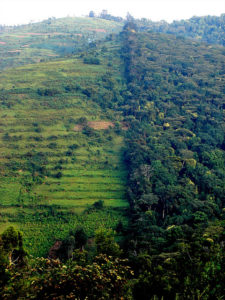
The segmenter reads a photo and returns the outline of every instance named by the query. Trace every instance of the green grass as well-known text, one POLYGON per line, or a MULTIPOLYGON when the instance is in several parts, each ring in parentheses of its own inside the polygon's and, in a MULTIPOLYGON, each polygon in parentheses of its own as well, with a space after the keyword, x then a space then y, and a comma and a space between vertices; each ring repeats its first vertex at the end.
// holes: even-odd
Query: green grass
POLYGON ((104 130, 92 130, 90 134, 84 131, 73 131, 79 117, 84 117, 89 121, 122 121, 121 116, 103 108, 98 103, 98 98, 107 91, 102 85, 102 78, 110 71, 116 83, 116 89, 123 89, 119 66, 119 58, 117 51, 109 40, 107 53, 99 54, 101 65, 89 65, 83 63, 83 58, 76 56, 63 60, 58 60, 6 70, 0 74, 0 88, 1 92, 0 107, 0 163, 0 194, 1 204, 0 227, 1 232, 11 223, 24 233, 25 245, 29 252, 35 255, 46 255, 49 248, 56 238, 65 238, 71 228, 81 225, 85 228, 90 236, 101 226, 114 228, 119 220, 126 222, 125 212, 128 206, 125 193, 127 172, 122 159, 123 155, 124 142, 123 135, 119 134, 112 128, 104 130), (84 213, 98 200, 103 200, 105 208, 101 211, 93 211, 88 214, 84 213), (84 92, 87 87, 94 92, 93 97, 86 96, 84 92), (42 95, 39 91, 50 91, 50 95, 42 95), (115 61, 112 65, 108 67, 108 61, 115 61), (77 145, 71 152, 72 145, 77 145), (60 171, 62 176, 56 177, 60 171))
POLYGON ((1 59, 0 64, 0 70, 30 63, 36 63, 59 57, 66 54, 70 54, 79 51, 84 48, 87 47, 90 42, 103 39, 108 35, 112 33, 118 33, 122 28, 123 24, 112 21, 92 18, 74 18, 68 17, 59 19, 14 27, 6 27, 5 30, 0 33, 0 55, 1 59))

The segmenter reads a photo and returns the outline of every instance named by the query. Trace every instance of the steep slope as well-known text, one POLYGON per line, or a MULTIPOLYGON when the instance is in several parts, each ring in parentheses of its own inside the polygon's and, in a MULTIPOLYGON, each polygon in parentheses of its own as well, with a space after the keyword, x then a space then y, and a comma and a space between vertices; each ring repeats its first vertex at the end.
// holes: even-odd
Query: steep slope
POLYGON ((24 232, 26 245, 33 254, 43 255, 56 238, 65 237, 70 229, 82 223, 90 235, 98 226, 115 227, 120 218, 125 219, 122 215, 128 204, 125 196, 126 170, 122 162, 122 149, 124 145, 122 131, 118 128, 121 120, 120 114, 103 108, 108 96, 112 100, 121 97, 119 92, 122 88, 120 69, 120 61, 117 48, 109 41, 103 47, 83 58, 73 57, 69 59, 31 65, 6 71, 0 75, 1 105, 1 127, 0 131, 1 163, 0 175, 1 185, 0 189, 1 205, 1 228, 5 227, 5 222, 13 223, 24 232), (104 200, 104 205, 112 209, 92 210, 85 216, 80 213, 95 203, 104 200), (83 63, 84 60, 93 61, 94 54, 98 59, 98 64, 83 63))
POLYGON ((69 17, 65 18, 57 19, 54 18, 46 20, 42 22, 12 27, 2 27, 0 31, 0 54, 1 58, 0 65, 0 70, 30 63, 39 62, 45 60, 49 60, 53 58, 77 52, 83 49, 91 43, 100 40, 113 33, 118 33, 122 28, 122 24, 112 21, 94 18, 76 18, 69 17))
MULTIPOLYGON (((23 213, 27 211, 27 221, 36 222, 42 232, 62 214, 62 222, 68 222, 62 234, 49 231, 47 236, 65 236, 72 224, 78 224, 76 213, 84 210, 87 204, 92 204, 99 200, 104 200, 106 206, 127 207, 125 198, 126 168, 128 172, 128 192, 132 213, 132 233, 129 241, 138 251, 151 249, 153 253, 171 247, 166 228, 170 225, 182 235, 195 225, 219 217, 224 204, 224 122, 223 118, 224 96, 224 53, 222 49, 168 35, 149 33, 137 33, 135 25, 128 23, 120 37, 110 37, 107 42, 101 43, 88 52, 62 61, 56 60, 52 62, 18 68, 16 74, 13 70, 1 73, 1 102, 2 108, 1 129, 2 167, 1 172, 3 185, 1 191, 2 203, 5 209, 4 220, 21 222, 23 213), (46 213, 51 218, 44 224, 43 219, 46 213), (123 163, 123 146, 125 150, 126 167, 123 163), (126 134, 125 143, 122 137, 126 134)), ((29 241, 31 234, 30 224, 21 227, 26 233, 29 241)), ((114 227, 120 217, 114 215, 109 220, 114 227)), ((92 224, 91 233, 96 224, 92 224)))
MULTIPOLYGON (((150 33, 137 33, 135 24, 129 22, 119 37, 112 37, 88 52, 64 60, 23 67, 1 74, 1 183, 1 229, 13 223, 24 231, 25 245, 33 255, 46 254, 49 246, 56 239, 64 239, 64 260, 78 241, 72 261, 51 261, 47 259, 33 259, 24 267, 24 253, 21 235, 11 227, 0 236, 0 253, 3 288, 0 293, 4 299, 12 298, 25 299, 55 298, 116 299, 121 296, 125 299, 222 299, 224 294, 225 236, 224 209, 225 205, 224 104, 224 50, 220 47, 214 47, 170 35, 150 33), (100 230, 95 236, 95 250, 99 257, 93 257, 93 249, 87 253, 79 250, 86 244, 85 231, 90 238, 98 227, 114 228, 117 223, 117 231, 124 234, 123 253, 129 261, 118 258, 121 252, 110 231, 100 230), (124 196, 125 184, 130 205, 129 225, 124 214, 126 203, 124 196), (19 262, 10 266, 12 253, 19 262), (73 231, 78 225, 82 225, 84 230, 73 231), (102 202, 96 199, 104 199, 106 207, 102 209, 102 202), (128 171, 128 183, 126 177, 128 171)), ((93 244, 92 238, 87 245, 88 251, 93 244)))
POLYGON ((133 242, 129 237, 129 242, 137 251, 146 250, 152 253, 175 249, 176 239, 183 238, 198 224, 206 224, 211 219, 220 218, 225 203, 224 194, 224 182, 225 178, 224 165, 224 88, 224 49, 209 46, 167 35, 158 34, 136 33, 134 24, 128 24, 122 35, 123 45, 123 57, 125 64, 128 91, 124 95, 124 104, 121 108, 131 128, 128 132, 126 158, 129 171, 129 198, 133 213, 132 228, 133 242), (170 237, 169 230, 174 239, 170 237))

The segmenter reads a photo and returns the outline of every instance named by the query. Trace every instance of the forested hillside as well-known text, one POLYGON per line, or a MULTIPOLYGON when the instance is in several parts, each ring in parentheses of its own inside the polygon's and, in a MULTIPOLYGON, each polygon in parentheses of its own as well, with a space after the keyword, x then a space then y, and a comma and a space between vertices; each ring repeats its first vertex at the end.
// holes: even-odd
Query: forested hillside
POLYGON ((223 299, 225 292, 225 257, 224 253, 225 237, 225 154, 224 132, 225 54, 223 46, 214 46, 170 34, 137 31, 140 26, 129 20, 119 35, 112 35, 83 52, 66 59, 40 63, 2 72, 1 77, 1 183, 1 202, 0 269, 2 289, 0 294, 3 299, 125 299, 133 300, 168 299, 181 300, 190 299, 223 299), (27 252, 35 256, 42 255, 49 258, 30 258, 27 252), (48 249, 55 242, 48 255, 48 249))
POLYGON ((167 23, 166 21, 155 22, 145 19, 138 20, 137 23, 140 27, 140 30, 143 31, 151 30, 160 33, 173 34, 202 41, 211 44, 219 44, 225 46, 225 14, 223 14, 219 17, 215 16, 193 17, 187 20, 175 21, 171 23, 167 23))
POLYGON ((141 230, 143 235, 143 242, 148 244, 149 250, 154 252, 154 229, 147 225, 146 234, 143 234, 143 229, 147 219, 154 228, 159 225, 160 229, 156 234, 162 238, 156 242, 158 249, 162 249, 166 242, 163 237, 163 227, 186 224, 190 225, 197 221, 207 222, 211 218, 218 217, 224 205, 224 158, 224 122, 223 118, 224 98, 224 52, 219 49, 212 49, 195 42, 184 41, 179 38, 163 35, 142 33, 136 34, 127 24, 128 28, 122 35, 123 41, 123 56, 128 89, 124 96, 124 103, 120 108, 131 127, 127 139, 127 149, 125 158, 129 169, 129 198, 137 223, 137 230, 141 230))

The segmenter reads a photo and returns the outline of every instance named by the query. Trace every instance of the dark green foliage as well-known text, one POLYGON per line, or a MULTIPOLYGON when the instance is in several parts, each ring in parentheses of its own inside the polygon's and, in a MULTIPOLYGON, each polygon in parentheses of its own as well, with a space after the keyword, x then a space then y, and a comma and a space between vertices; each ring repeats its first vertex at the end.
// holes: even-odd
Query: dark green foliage
POLYGON ((166 251, 170 251, 173 243, 167 234, 166 227, 173 225, 180 225, 180 236, 184 234, 183 226, 194 227, 198 224, 207 224, 208 220, 217 217, 225 203, 224 194, 224 186, 225 174, 221 164, 209 164, 210 153, 224 157, 223 140, 224 135, 223 130, 222 112, 224 83, 223 75, 224 58, 223 51, 217 49, 210 51, 204 46, 195 42, 186 42, 171 36, 141 33, 136 33, 133 25, 126 26, 121 36, 123 43, 122 57, 125 64, 125 76, 127 80, 127 90, 124 94, 124 103, 120 108, 126 118, 130 128, 127 133, 127 148, 125 152, 125 159, 129 172, 128 195, 132 211, 131 232, 128 243, 130 248, 140 252, 144 250, 150 253, 159 253, 162 248, 166 251), (206 85, 199 84, 203 79, 206 85))
POLYGON ((86 245, 87 240, 87 236, 83 228, 82 227, 77 229, 76 230, 74 235, 75 237, 75 242, 76 248, 81 248, 86 245))
POLYGON ((85 64, 89 64, 98 65, 100 64, 100 60, 96 57, 85 57, 83 61, 85 64))
POLYGON ((137 20, 137 23, 141 31, 152 31, 160 33, 174 34, 177 35, 178 39, 182 41, 185 37, 194 39, 201 40, 210 44, 220 44, 225 46, 224 32, 225 24, 225 13, 220 16, 209 16, 199 17, 195 16, 187 20, 175 21, 169 24, 165 21, 161 22, 153 22, 149 20, 145 19, 137 20))
POLYGON ((127 265, 127 261, 116 258, 108 257, 104 255, 101 255, 94 258, 94 260, 92 264, 85 262, 85 266, 77 264, 77 262, 71 262, 64 264, 57 260, 39 259, 31 263, 34 264, 21 273, 17 270, 11 270, 12 276, 9 287, 1 291, 2 299, 8 300, 17 299, 56 299, 56 300, 69 298, 74 299, 94 299, 98 300, 111 299, 115 299, 121 298, 124 293, 124 288, 130 275, 130 269, 127 265), (22 284, 26 281, 26 285, 22 284))
POLYGON ((111 230, 99 229, 95 234, 95 241, 97 254, 105 254, 109 256, 118 257, 121 255, 121 250, 118 244, 115 242, 114 237, 114 232, 111 230))
POLYGON ((100 201, 96 201, 93 205, 94 208, 97 209, 103 209, 104 205, 104 201, 102 200, 98 200, 100 201))
POLYGON ((7 273, 7 269, 10 265, 14 265, 19 268, 23 268, 25 265, 25 258, 27 254, 23 247, 23 242, 21 233, 17 231, 12 226, 8 228, 0 235, 0 287, 4 286, 5 282, 6 284, 9 279, 11 275, 7 273))

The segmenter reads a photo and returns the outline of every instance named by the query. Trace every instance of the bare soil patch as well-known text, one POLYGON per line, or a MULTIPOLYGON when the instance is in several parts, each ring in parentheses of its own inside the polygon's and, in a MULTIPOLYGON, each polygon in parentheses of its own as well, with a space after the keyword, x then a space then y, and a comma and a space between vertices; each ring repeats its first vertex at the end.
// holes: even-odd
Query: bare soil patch
MULTIPOLYGON (((109 121, 90 121, 86 124, 90 127, 96 130, 103 130, 107 129, 111 127, 115 127, 115 124, 113 122, 109 121)), ((84 127, 84 125, 78 124, 74 126, 73 130, 76 131, 82 131, 82 130, 84 127)), ((127 124, 121 122, 122 130, 128 130, 128 128, 127 124)))
POLYGON ((104 29, 98 29, 88 28, 88 30, 97 32, 101 32, 106 33, 106 30, 104 29))
MULTIPOLYGON (((108 127, 113 127, 115 126, 113 122, 107 121, 91 121, 87 123, 88 126, 96 130, 102 130, 110 128, 108 127)), ((82 130, 84 127, 84 125, 83 125, 78 124, 74 126, 74 131, 82 131, 82 130)))
POLYGON ((11 53, 18 53, 22 51, 20 50, 12 50, 7 52, 11 53))
POLYGON ((109 121, 90 121, 89 123, 88 121, 88 126, 96 130, 108 129, 110 127, 114 127, 114 123, 113 123, 109 121))

